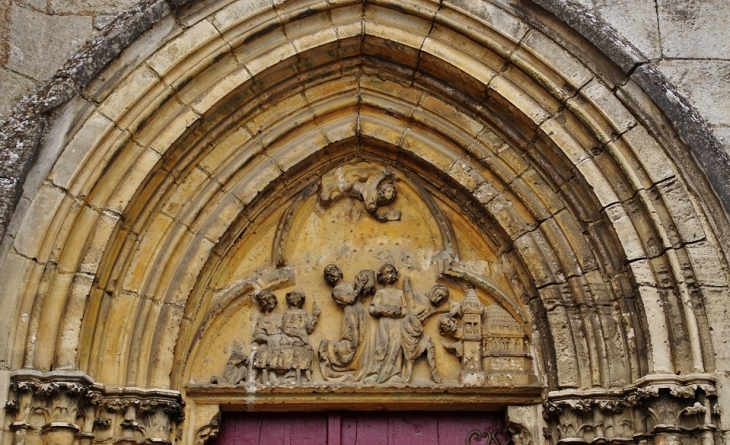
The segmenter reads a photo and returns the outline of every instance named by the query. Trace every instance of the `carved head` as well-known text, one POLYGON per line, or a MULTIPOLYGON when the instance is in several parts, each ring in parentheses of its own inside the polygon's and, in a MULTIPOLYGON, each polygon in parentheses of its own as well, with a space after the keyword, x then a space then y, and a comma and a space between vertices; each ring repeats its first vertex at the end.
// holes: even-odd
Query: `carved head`
POLYGON ((270 291, 266 290, 262 290, 255 294, 255 298, 258 304, 261 311, 265 313, 272 312, 278 303, 277 297, 270 291))
POLYGON ((381 182, 378 186, 378 192, 376 200, 376 205, 380 206, 388 204, 392 202, 396 199, 397 195, 397 190, 392 182, 381 182))
POLYGON ((455 318, 450 315, 446 314, 439 319, 439 330, 442 335, 451 335, 455 334, 458 328, 457 322, 455 318))
POLYGON ((331 286, 335 286, 342 280, 343 276, 342 272, 338 266, 334 264, 328 264, 324 269, 324 280, 331 286))
POLYGON ((374 293, 375 289, 375 284, 372 278, 372 271, 364 270, 357 273, 355 279, 354 288, 355 294, 359 297, 363 297, 374 293))
POLYGON ((441 284, 435 284, 429 291, 427 295, 430 302, 433 306, 438 306, 448 299, 450 295, 449 289, 445 285, 441 284))
POLYGON ((286 294, 285 299, 286 297, 287 306, 291 308, 300 308, 303 306, 305 299, 305 293, 293 291, 295 292, 290 292, 286 294))
POLYGON ((387 263, 380 267, 377 277, 377 279, 380 284, 389 285, 394 284, 398 279, 398 271, 396 267, 391 264, 387 263))

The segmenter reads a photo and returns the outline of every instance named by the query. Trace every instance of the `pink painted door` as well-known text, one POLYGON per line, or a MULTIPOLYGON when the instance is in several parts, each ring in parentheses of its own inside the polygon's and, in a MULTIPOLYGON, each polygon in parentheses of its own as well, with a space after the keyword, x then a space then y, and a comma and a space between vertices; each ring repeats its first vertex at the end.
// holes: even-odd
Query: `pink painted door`
POLYGON ((342 412, 338 413, 224 413, 219 436, 209 443, 213 445, 437 445, 511 445, 510 435, 505 431, 504 415, 500 413, 455 413, 393 412, 361 413, 342 412))

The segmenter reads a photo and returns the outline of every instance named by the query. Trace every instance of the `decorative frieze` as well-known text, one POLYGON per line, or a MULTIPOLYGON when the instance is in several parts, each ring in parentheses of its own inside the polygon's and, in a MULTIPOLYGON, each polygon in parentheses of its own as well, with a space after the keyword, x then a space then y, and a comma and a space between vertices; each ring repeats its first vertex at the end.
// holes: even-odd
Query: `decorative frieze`
POLYGON ((183 411, 184 403, 179 392, 160 389, 118 388, 107 388, 95 382, 88 375, 78 372, 56 371, 48 373, 22 369, 12 374, 9 400, 5 407, 13 444, 36 443, 49 443, 61 445, 88 444, 101 441, 118 444, 154 443, 171 444, 184 417, 183 411))

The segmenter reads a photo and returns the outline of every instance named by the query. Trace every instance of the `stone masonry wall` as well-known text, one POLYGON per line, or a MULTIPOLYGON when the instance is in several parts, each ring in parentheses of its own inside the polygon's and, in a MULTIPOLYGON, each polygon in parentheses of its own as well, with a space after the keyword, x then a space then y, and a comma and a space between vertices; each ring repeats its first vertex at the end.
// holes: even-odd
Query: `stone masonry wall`
MULTIPOLYGON (((730 33, 726 25, 730 20, 730 11, 725 0, 572 0, 575 6, 584 8, 609 24, 640 51, 682 92, 693 106, 697 108, 727 152, 730 153, 730 33)), ((49 80, 56 70, 88 40, 97 36, 116 14, 141 2, 134 0, 0 0, 0 120, 8 116, 14 104, 49 80)), ((558 3, 571 3, 571 0, 554 0, 558 3)))

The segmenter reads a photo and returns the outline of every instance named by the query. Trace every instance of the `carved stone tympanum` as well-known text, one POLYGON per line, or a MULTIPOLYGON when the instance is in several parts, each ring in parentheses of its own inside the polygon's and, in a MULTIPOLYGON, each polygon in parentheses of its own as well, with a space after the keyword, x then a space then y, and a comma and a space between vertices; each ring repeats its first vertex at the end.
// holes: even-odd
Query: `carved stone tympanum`
MULTIPOLYGON (((189 389, 208 403, 212 394, 219 397, 239 392, 254 403, 265 399, 274 403, 285 403, 326 394, 355 394, 353 403, 377 403, 375 398, 361 399, 379 391, 397 391, 416 400, 403 405, 405 409, 431 402, 438 392, 461 391, 477 396, 471 402, 494 390, 504 395, 522 391, 529 402, 540 390, 532 363, 529 324, 513 296, 500 291, 488 274, 502 269, 495 254, 492 267, 484 260, 491 255, 488 244, 459 245, 457 236, 471 224, 446 204, 437 200, 424 185, 390 165, 356 159, 343 163, 301 187, 288 206, 275 213, 259 228, 260 234, 231 249, 230 268, 211 288, 211 309, 199 331, 200 345, 191 350, 189 389)), ((315 402, 329 404, 330 396, 323 396, 315 402)))

